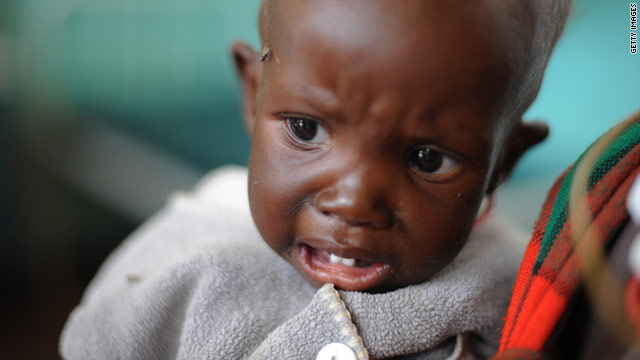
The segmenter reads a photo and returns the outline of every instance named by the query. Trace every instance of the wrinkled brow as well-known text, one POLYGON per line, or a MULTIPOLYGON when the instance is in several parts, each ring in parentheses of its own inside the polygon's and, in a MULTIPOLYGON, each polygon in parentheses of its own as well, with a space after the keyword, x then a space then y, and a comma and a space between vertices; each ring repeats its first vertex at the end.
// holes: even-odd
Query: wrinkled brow
POLYGON ((327 89, 319 87, 302 84, 297 85, 283 84, 280 88, 283 93, 301 100, 322 114, 340 115, 339 100, 335 93, 327 89))

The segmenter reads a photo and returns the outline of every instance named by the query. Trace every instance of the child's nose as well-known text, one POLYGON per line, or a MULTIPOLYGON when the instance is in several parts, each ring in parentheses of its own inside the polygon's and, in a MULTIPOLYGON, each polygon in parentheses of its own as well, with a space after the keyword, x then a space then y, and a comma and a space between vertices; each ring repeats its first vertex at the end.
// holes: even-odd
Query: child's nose
POLYGON ((315 205, 317 210, 328 216, 336 216, 351 226, 370 226, 383 229, 393 226, 393 212, 386 203, 384 193, 391 190, 380 181, 384 175, 378 174, 373 174, 365 169, 355 169, 347 175, 339 178, 333 185, 324 189, 317 194, 315 205))

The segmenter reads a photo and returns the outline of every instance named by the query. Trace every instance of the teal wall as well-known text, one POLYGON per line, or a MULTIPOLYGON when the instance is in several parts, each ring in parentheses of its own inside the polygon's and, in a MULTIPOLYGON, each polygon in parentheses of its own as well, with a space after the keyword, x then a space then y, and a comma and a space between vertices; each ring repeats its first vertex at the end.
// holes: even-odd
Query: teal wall
MULTIPOLYGON (((239 116, 238 88, 228 53, 229 46, 235 39, 246 39, 254 45, 258 44, 256 24, 258 0, 144 0, 21 0, 14 2, 15 17, 5 27, 12 39, 11 77, 15 93, 12 97, 22 110, 20 115, 34 126, 60 122, 95 121, 120 129, 201 169, 206 169, 225 163, 246 163, 249 141, 244 134, 239 116)), ((629 54, 629 1, 577 0, 567 28, 551 60, 539 97, 526 115, 527 119, 546 119, 553 130, 547 142, 530 153, 516 170, 515 180, 561 171, 591 142, 615 123, 640 107, 640 55, 629 54)))
POLYGON ((249 141, 243 129, 239 114, 238 87, 229 54, 230 46, 235 39, 246 39, 256 46, 259 42, 255 25, 259 0, 183 0, 179 1, 101 0, 21 0, 16 3, 14 77, 21 113, 34 126, 83 121, 102 123, 130 134, 201 169, 205 169, 229 162, 244 163, 248 155, 249 141), (44 115, 36 109, 47 108, 44 115))
POLYGON ((548 140, 530 153, 515 171, 515 180, 553 173, 557 174, 563 170, 592 142, 613 125, 640 108, 640 54, 629 54, 629 1, 613 0, 577 0, 564 33, 549 63, 542 87, 537 99, 525 115, 525 119, 544 119, 550 124, 551 132, 548 140))

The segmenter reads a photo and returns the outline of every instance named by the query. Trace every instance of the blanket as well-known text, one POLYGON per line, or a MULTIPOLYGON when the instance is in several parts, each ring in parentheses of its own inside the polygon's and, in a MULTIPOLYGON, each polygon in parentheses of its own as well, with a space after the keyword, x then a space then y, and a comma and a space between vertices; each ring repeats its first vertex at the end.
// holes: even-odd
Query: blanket
POLYGON ((619 321, 614 328, 625 329, 624 318, 615 308, 622 309, 622 292, 604 294, 598 288, 606 281, 607 265, 602 256, 628 218, 625 201, 630 188, 640 169, 640 114, 637 114, 604 136, 614 139, 607 146, 601 141, 594 144, 568 169, 557 180, 550 191, 538 219, 517 278, 503 331, 499 352, 495 359, 505 359, 540 358, 544 356, 545 347, 567 308, 570 299, 580 284, 586 284, 597 306, 602 305, 609 319, 619 321), (613 133, 621 132, 617 137, 613 133))

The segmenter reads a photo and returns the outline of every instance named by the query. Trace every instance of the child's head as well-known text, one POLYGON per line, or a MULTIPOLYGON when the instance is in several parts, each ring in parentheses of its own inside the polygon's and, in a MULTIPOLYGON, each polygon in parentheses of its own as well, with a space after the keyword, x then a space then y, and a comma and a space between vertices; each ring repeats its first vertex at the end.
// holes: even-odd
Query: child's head
POLYGON ((289 0, 264 2, 259 25, 264 48, 261 55, 242 43, 234 45, 233 54, 243 82, 246 124, 253 137, 249 169, 249 194, 252 216, 264 240, 315 285, 330 282, 345 290, 384 291, 424 281, 448 264, 462 248, 470 233, 482 199, 507 176, 520 156, 547 135, 546 125, 522 123, 521 116, 537 94, 547 59, 566 18, 567 4, 549 0, 452 2, 420 0, 289 0))

